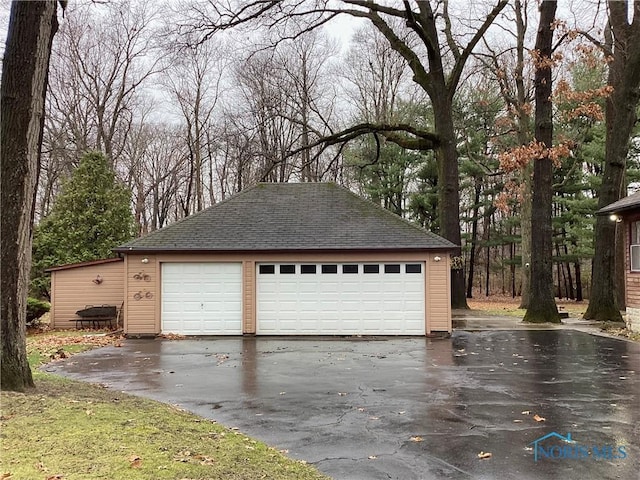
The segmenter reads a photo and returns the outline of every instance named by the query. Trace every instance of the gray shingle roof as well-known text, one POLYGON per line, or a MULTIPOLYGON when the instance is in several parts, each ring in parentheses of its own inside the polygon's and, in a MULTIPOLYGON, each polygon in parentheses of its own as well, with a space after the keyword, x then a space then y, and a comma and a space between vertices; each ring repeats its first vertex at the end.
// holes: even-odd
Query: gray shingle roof
POLYGON ((226 251, 349 250, 413 250, 426 249, 449 250, 455 248, 454 244, 405 220, 344 188, 332 183, 261 183, 187 218, 116 248, 115 251, 226 251))
POLYGON ((640 209, 640 192, 637 192, 608 205, 597 211, 597 214, 605 214, 618 213, 630 210, 636 209, 640 209))

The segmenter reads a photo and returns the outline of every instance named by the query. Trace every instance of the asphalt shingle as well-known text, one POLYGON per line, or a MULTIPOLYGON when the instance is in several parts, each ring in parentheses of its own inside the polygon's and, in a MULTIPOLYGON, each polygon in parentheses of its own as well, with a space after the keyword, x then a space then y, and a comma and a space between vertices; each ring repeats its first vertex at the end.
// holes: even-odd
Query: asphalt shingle
POLYGON ((640 192, 635 192, 637 193, 632 194, 606 206, 599 210, 598 210, 597 214, 605 214, 618 213, 634 209, 640 209, 640 192))
POLYGON ((209 208, 166 227, 118 247, 115 251, 259 251, 316 250, 449 250, 455 248, 454 244, 437 235, 416 226, 344 188, 332 183, 261 183, 209 208))

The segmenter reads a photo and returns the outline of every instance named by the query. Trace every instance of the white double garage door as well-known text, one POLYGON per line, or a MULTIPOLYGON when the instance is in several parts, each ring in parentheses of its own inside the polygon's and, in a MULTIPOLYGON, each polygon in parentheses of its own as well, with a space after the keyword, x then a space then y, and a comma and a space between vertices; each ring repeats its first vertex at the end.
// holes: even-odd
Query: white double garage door
MULTIPOLYGON (((424 262, 373 263, 259 263, 256 267, 256 333, 260 335, 425 335, 425 279, 424 262)), ((242 265, 238 263, 163 263, 162 268, 162 332, 190 335, 242 335, 242 265)))

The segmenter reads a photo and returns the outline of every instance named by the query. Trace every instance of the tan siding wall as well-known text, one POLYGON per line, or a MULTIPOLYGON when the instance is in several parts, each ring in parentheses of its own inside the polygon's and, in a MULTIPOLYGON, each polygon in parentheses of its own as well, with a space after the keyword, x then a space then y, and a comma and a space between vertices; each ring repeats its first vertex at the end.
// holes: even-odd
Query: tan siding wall
POLYGON ((256 334, 256 271, 255 262, 251 261, 244 261, 243 266, 243 332, 247 334, 256 334))
POLYGON ((408 261, 425 262, 426 309, 425 313, 426 331, 451 331, 450 289, 449 284, 449 253, 338 253, 310 254, 294 253, 263 254, 256 252, 252 254, 180 254, 126 255, 126 274, 125 333, 133 335, 142 334, 159 334, 161 329, 161 264, 167 262, 241 262, 243 275, 243 333, 252 334, 256 332, 256 291, 255 264, 261 262, 327 262, 408 261), (149 275, 149 281, 134 280, 133 276, 140 273, 149 275), (144 297, 138 301, 132 298, 140 291, 144 297), (144 258, 149 258, 149 263, 145 265, 140 262, 144 258), (146 298, 146 291, 152 292, 153 298, 146 298), (438 262, 433 261, 434 256, 440 256, 442 260, 438 262))
POLYGON ((152 255, 127 255, 126 262, 126 270, 125 333, 133 335, 142 334, 159 334, 159 308, 160 287, 159 271, 156 257, 152 255), (148 263, 141 263, 144 258, 149 259, 148 263))
POLYGON ((426 303, 427 333, 434 331, 443 331, 452 332, 451 319, 450 280, 450 258, 448 254, 429 254, 427 261, 427 272, 425 285, 426 291, 426 303), (435 260, 436 257, 440 257, 440 261, 435 260))
POLYGON ((124 262, 114 262, 97 265, 84 266, 51 272, 52 278, 52 295, 51 328, 75 328, 75 312, 83 308, 87 305, 99 305, 103 304, 116 305, 119 309, 124 299, 124 262), (99 275, 102 279, 102 283, 97 284, 92 281, 99 275))

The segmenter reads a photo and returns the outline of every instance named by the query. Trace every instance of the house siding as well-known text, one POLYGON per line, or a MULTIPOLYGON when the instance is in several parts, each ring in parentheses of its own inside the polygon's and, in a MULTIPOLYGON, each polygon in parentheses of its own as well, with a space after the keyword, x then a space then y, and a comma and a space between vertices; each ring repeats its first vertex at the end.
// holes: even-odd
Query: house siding
POLYGON ((626 235, 624 236, 625 240, 625 254, 624 258, 625 270, 625 284, 626 306, 626 318, 627 328, 635 332, 640 332, 640 272, 635 272, 631 271, 631 260, 630 256, 631 236, 631 223, 640 220, 640 215, 633 215, 625 218, 626 235))
POLYGON ((413 261, 425 264, 425 328, 427 333, 434 331, 451 332, 450 288, 449 283, 449 255, 445 252, 420 252, 414 253, 392 252, 387 253, 355 252, 342 252, 315 254, 295 253, 271 253, 250 252, 234 254, 198 254, 160 253, 153 255, 126 255, 125 267, 126 273, 125 332, 129 335, 152 335, 159 334, 161 330, 161 264, 167 262, 242 262, 243 288, 242 296, 243 312, 243 333, 253 335, 256 331, 256 263, 265 262, 336 262, 413 261), (148 275, 148 280, 135 280, 134 275, 141 276, 148 275), (142 264, 142 258, 149 258, 149 263, 142 264), (435 262, 434 256, 439 256, 441 261, 435 262), (134 298, 136 294, 143 297, 137 300, 134 298), (149 299, 146 292, 152 292, 149 299))
POLYGON ((156 257, 152 255, 127 255, 125 265, 126 276, 125 281, 126 298, 125 303, 125 333, 133 335, 149 335, 159 333, 159 317, 156 313, 159 309, 160 285, 159 270, 156 257), (143 259, 147 259, 149 263, 143 263, 143 259))
POLYGON ((75 328, 76 311, 84 308, 88 305, 116 305, 119 309, 124 301, 124 261, 119 261, 92 265, 81 265, 65 269, 53 270, 51 274, 51 296, 52 300, 50 317, 51 328, 60 329, 75 328), (98 276, 103 280, 99 283, 94 282, 98 276))
POLYGON ((427 273, 425 283, 426 293, 425 298, 426 300, 427 334, 433 331, 446 331, 450 333, 452 331, 451 320, 450 275, 450 256, 447 254, 431 254, 427 261, 427 273), (440 258, 440 262, 435 260, 436 256, 440 258))

